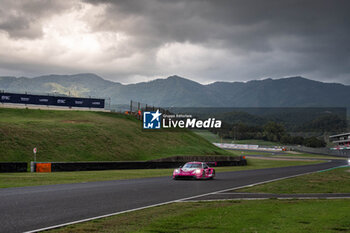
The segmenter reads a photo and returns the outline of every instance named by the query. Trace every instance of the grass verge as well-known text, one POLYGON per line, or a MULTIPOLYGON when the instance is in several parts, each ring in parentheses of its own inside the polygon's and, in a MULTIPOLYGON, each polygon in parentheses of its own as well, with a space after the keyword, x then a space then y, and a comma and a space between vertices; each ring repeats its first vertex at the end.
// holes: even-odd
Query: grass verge
POLYGON ((315 154, 303 153, 291 153, 285 152, 279 153, 264 151, 259 151, 239 150, 227 150, 230 151, 237 155, 248 155, 246 156, 253 155, 261 155, 265 157, 278 157, 293 158, 297 158, 295 159, 301 158, 324 159, 334 159, 345 160, 348 158, 331 156, 315 154))
POLYGON ((107 232, 111 233, 130 232, 165 232, 169 233, 180 232, 262 232, 270 233, 273 232, 285 232, 289 233, 300 232, 316 233, 323 232, 350 232, 350 212, 347 210, 350 205, 350 200, 265 200, 263 201, 234 201, 212 202, 182 203, 176 203, 147 209, 123 214, 103 219, 96 220, 70 226, 54 230, 51 232, 72 232, 76 233, 91 232, 107 232))
POLYGON ((287 193, 344 193, 350 193, 350 167, 344 167, 310 174, 282 180, 269 183, 241 189, 234 191, 241 192, 264 193, 274 193, 278 194, 287 193))
POLYGON ((331 156, 315 154, 303 153, 292 153, 294 154, 289 153, 285 153, 282 155, 273 155, 270 157, 279 157, 296 158, 305 158, 328 159, 334 159, 345 160, 348 158, 340 157, 331 156))
MULTIPOLYGON (((166 176, 171 176, 173 169, 141 169, 137 170, 117 170, 95 171, 67 172, 41 173, 4 173, 0 174, 0 188, 19 187, 27 186, 48 185, 55 184, 74 183, 98 181, 140 178, 166 176)), ((270 160, 248 159, 248 166, 220 167, 216 168, 216 172, 234 171, 266 168, 290 166, 305 165, 318 163, 321 161, 278 161, 270 160)))

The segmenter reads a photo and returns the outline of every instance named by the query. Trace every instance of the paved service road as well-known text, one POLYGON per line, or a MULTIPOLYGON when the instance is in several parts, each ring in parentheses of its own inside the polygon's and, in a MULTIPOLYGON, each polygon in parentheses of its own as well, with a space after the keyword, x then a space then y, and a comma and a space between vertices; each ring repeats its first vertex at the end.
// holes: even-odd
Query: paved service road
POLYGON ((0 189, 0 232, 24 232, 80 220, 137 208, 190 197, 198 195, 222 190, 274 179, 284 177, 345 165, 346 161, 340 160, 334 160, 330 162, 312 165, 242 171, 218 173, 216 179, 207 181, 173 181, 170 177, 147 178, 141 179, 123 180, 56 185, 29 187, 0 189))

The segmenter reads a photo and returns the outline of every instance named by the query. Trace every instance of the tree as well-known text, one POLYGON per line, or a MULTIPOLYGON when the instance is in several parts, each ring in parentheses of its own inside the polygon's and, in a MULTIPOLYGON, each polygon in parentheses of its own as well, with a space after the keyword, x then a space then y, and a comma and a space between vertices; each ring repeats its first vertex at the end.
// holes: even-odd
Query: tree
POLYGON ((292 140, 292 137, 288 134, 286 134, 281 137, 281 141, 279 141, 283 144, 291 144, 292 140))
POLYGON ((263 128, 263 134, 265 139, 269 141, 272 141, 277 142, 281 140, 282 136, 286 135, 286 131, 283 125, 275 122, 270 121, 272 122, 268 122, 263 128))
POLYGON ((299 145, 303 145, 304 141, 304 138, 301 136, 293 136, 295 137, 291 137, 291 144, 299 145))
POLYGON ((311 138, 306 138, 303 143, 305 145, 303 146, 312 147, 325 147, 326 145, 325 141, 319 139, 315 137, 309 137, 311 138))

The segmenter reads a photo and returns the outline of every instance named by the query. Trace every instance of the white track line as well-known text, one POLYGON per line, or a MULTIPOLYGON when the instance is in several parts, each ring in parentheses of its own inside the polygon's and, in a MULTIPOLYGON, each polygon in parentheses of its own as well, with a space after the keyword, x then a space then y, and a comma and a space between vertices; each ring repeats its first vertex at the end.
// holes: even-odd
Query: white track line
MULTIPOLYGON (((159 206, 173 203, 186 201, 190 199, 193 199, 205 196, 233 190, 242 189, 240 188, 250 187, 258 185, 276 181, 295 177, 303 175, 310 174, 321 171, 327 170, 329 169, 322 169, 324 170, 319 170, 311 172, 303 173, 295 175, 279 178, 274 179, 270 180, 242 186, 233 188, 226 189, 209 193, 205 194, 198 195, 186 198, 165 202, 147 206, 132 209, 113 213, 94 217, 75 221, 65 223, 47 227, 33 230, 24 232, 25 233, 34 233, 42 231, 49 230, 66 226, 74 224, 81 223, 89 221, 107 217, 118 215, 125 213, 136 211, 159 206)), ((335 168, 342 167, 343 165, 342 166, 334 167, 335 168)))

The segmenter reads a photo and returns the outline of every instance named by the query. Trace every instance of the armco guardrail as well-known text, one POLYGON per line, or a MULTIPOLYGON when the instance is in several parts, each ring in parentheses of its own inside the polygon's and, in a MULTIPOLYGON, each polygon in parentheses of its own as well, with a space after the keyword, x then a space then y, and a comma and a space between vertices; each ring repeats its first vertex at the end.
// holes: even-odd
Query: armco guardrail
POLYGON ((28 166, 26 162, 0 162, 0 173, 13 172, 27 172, 27 168, 28 166))
MULTIPOLYGON (((146 162, 140 161, 132 161, 130 162, 50 162, 46 162, 44 163, 36 162, 34 171, 39 172, 49 172, 72 171, 82 171, 105 170, 128 169, 148 169, 171 168, 176 168, 184 164, 186 162, 156 162, 144 161, 146 162)), ((242 166, 247 165, 246 159, 241 159, 234 161, 217 161, 210 163, 210 166, 242 166)))
POLYGON ((180 166, 180 163, 174 163, 168 162, 164 163, 150 162, 135 161, 133 162, 55 162, 51 163, 51 170, 52 172, 63 171, 80 171, 103 170, 126 169, 145 169, 166 168, 170 168, 180 166))

